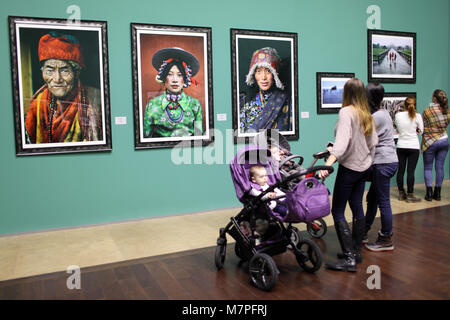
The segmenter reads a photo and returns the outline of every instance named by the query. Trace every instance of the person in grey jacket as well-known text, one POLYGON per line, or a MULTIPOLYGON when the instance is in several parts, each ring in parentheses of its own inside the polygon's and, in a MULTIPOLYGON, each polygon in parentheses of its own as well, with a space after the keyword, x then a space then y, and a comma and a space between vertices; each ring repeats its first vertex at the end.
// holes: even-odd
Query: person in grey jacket
POLYGON ((367 233, 370 229, 376 215, 378 207, 380 209, 381 223, 381 230, 379 231, 377 240, 373 243, 366 243, 366 248, 372 251, 382 251, 393 250, 394 246, 392 240, 392 212, 390 200, 390 180, 395 174, 398 168, 398 159, 395 147, 393 132, 394 130, 392 120, 387 109, 380 108, 384 95, 384 87, 380 84, 369 83, 366 87, 366 92, 370 109, 375 122, 379 141, 376 147, 373 165, 371 167, 371 185, 367 195, 366 228, 366 234, 362 242, 367 242, 367 233))

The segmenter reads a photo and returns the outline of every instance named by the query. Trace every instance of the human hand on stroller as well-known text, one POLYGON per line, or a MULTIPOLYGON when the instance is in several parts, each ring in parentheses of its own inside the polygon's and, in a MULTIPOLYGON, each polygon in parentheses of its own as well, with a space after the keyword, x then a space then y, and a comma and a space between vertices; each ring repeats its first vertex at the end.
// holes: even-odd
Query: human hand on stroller
POLYGON ((325 180, 330 174, 328 170, 320 170, 318 174, 318 177, 323 180, 325 180))
MULTIPOLYGON (((330 174, 331 173, 327 170, 320 170, 318 174, 319 178, 323 180, 325 180, 330 174)), ((330 154, 330 155, 327 160, 325 164, 325 166, 332 166, 337 159, 333 154, 330 154)))

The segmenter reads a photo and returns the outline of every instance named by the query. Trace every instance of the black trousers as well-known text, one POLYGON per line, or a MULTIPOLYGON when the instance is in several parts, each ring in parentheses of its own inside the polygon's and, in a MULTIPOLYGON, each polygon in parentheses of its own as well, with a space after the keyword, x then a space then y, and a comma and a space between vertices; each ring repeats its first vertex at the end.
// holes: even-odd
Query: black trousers
POLYGON ((415 179, 414 175, 416 167, 419 157, 420 153, 419 149, 415 149, 397 148, 397 152, 399 163, 399 165, 396 178, 397 182, 398 190, 404 191, 404 178, 405 168, 407 171, 407 193, 414 193, 414 183, 415 179))

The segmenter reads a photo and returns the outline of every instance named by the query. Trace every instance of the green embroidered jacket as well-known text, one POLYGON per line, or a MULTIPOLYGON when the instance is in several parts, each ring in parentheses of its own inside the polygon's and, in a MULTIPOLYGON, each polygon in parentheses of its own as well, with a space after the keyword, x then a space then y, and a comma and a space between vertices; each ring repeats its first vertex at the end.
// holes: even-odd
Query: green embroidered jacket
POLYGON ((199 135, 203 135, 202 108, 200 102, 196 99, 182 92, 181 94, 181 98, 178 103, 182 107, 170 110, 169 107, 170 101, 166 99, 166 93, 150 100, 146 106, 144 116, 144 138, 155 137, 175 137, 199 135))

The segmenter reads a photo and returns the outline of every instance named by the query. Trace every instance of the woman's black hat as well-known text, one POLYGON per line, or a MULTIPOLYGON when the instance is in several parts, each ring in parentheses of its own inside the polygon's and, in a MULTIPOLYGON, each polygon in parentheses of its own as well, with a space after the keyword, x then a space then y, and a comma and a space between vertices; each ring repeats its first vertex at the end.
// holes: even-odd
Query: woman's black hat
POLYGON ((175 59, 184 62, 188 65, 191 70, 191 76, 194 76, 199 70, 200 66, 199 62, 195 56, 191 53, 180 48, 174 47, 170 48, 165 48, 160 50, 155 53, 152 59, 152 64, 156 70, 159 70, 164 62, 170 59, 175 59))

